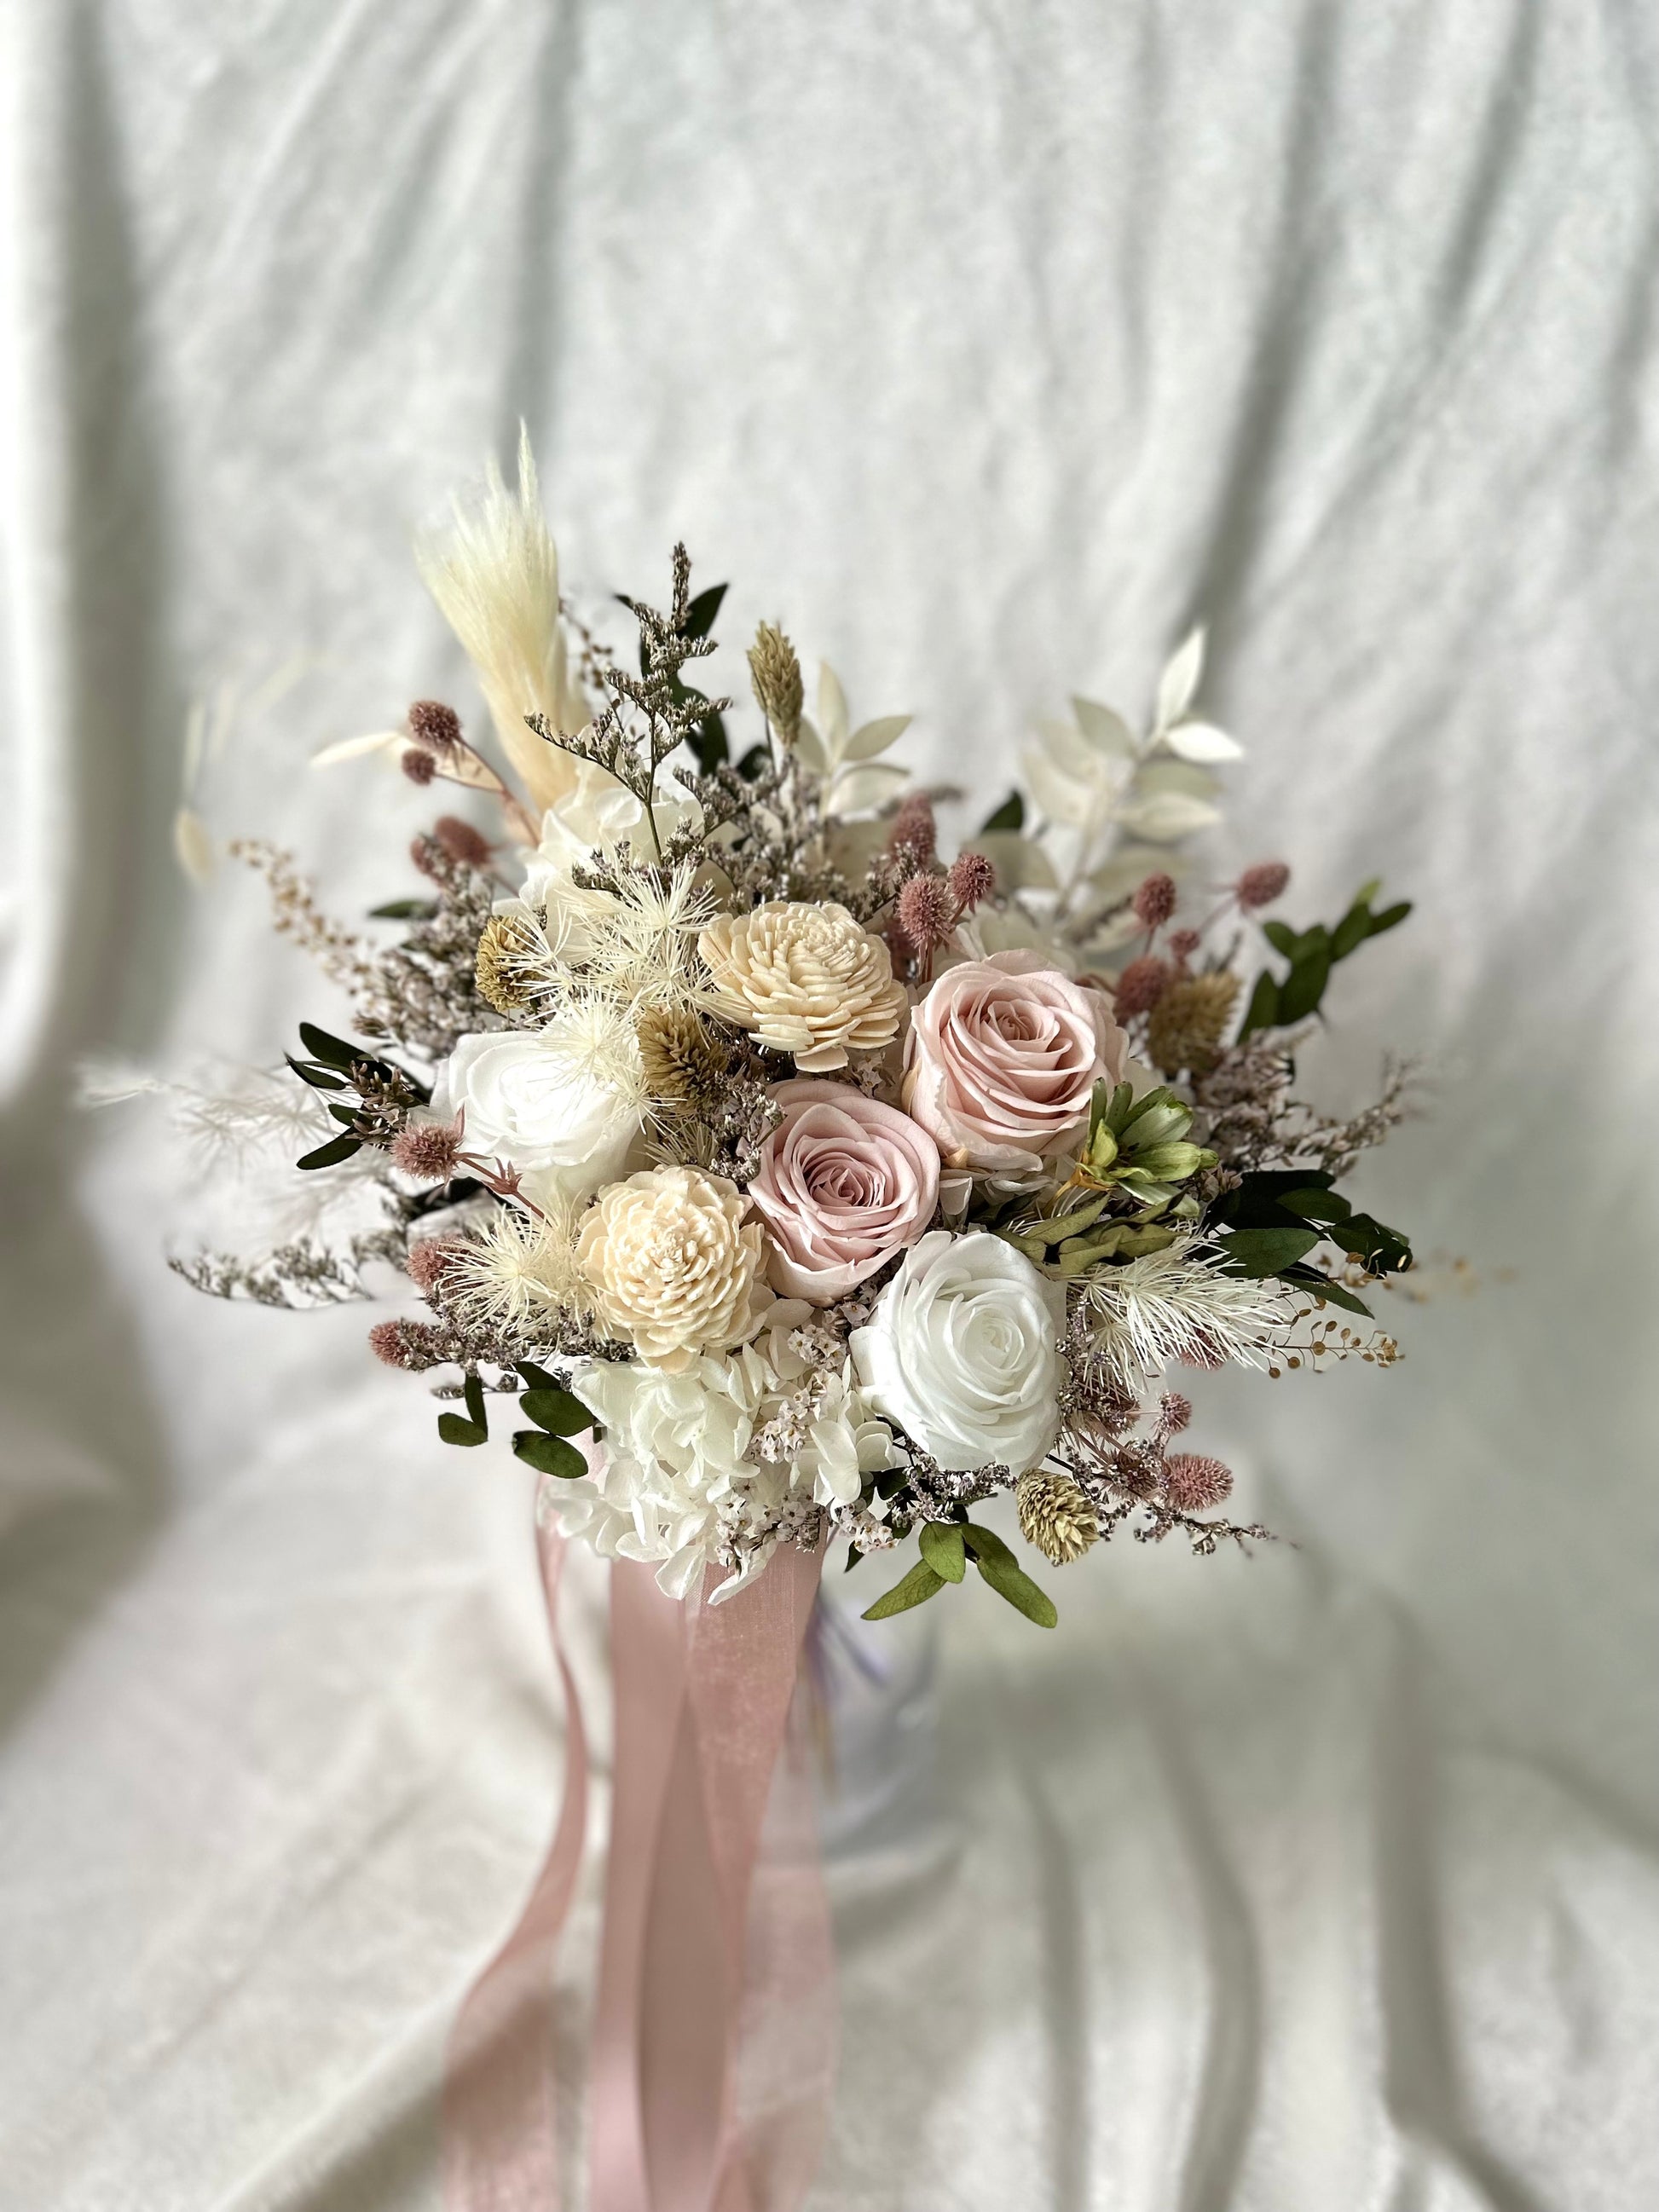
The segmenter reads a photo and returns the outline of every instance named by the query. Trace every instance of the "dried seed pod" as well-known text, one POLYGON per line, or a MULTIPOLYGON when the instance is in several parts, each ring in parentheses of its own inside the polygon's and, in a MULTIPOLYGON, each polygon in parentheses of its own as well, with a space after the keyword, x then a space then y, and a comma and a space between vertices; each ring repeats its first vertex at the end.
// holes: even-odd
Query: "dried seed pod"
POLYGON ((1017 1490, 1017 1506, 1021 1531, 1053 1565, 1061 1565, 1081 1557, 1099 1539, 1100 1530, 1094 1508, 1080 1486, 1070 1476, 1055 1470, 1034 1469, 1022 1476, 1017 1490))
POLYGON ((533 1003, 534 994, 526 987, 520 965, 534 949, 534 939, 524 921, 511 914, 490 915, 479 940, 476 961, 476 980, 479 994, 498 1012, 507 1017, 527 1010, 533 1003))
POLYGON ((793 745, 799 733, 804 706, 804 687, 799 663, 790 641, 779 628, 762 622, 748 655, 754 695, 769 724, 786 745, 793 745))
POLYGON ((1239 978, 1225 970, 1178 979, 1168 987, 1151 1012, 1146 1043, 1149 1055, 1162 1073, 1172 1076, 1186 1070, 1202 1075, 1215 1066, 1238 993, 1239 978))

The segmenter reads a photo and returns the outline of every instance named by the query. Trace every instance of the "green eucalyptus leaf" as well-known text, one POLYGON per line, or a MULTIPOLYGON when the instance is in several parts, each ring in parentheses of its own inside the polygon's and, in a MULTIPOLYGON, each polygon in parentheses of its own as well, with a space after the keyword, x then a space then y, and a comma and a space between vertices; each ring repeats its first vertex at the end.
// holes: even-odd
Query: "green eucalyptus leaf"
POLYGON ((532 1389, 556 1389, 562 1387, 556 1377, 536 1364, 526 1360, 521 1360, 516 1363, 517 1370, 527 1387, 532 1389))
POLYGON ((698 724, 691 742, 693 750, 702 772, 708 775, 729 759, 729 745, 722 717, 716 712, 707 716, 698 724))
POLYGON ((918 1534, 922 1558, 942 1580, 960 1583, 965 1575, 965 1548, 961 1524, 931 1522, 922 1524, 918 1534))
POLYGON ((1298 1263, 1279 1271, 1278 1279, 1322 1301, 1370 1319, 1373 1317, 1370 1308, 1355 1293, 1345 1285, 1335 1283, 1316 1268, 1298 1263))
POLYGON ((1410 901, 1402 901, 1373 915, 1370 920, 1368 935, 1374 937, 1395 927, 1406 920, 1413 908, 1410 901))
POLYGON ((1307 1018, 1318 1008, 1331 973, 1332 956, 1328 947, 1321 947, 1298 958, 1279 987, 1276 1023, 1286 1026, 1307 1018))
POLYGON ((771 756, 768 746, 757 744, 748 750, 737 764, 737 773, 744 779, 752 780, 769 763, 771 756))
POLYGON ((1278 1026, 1279 1023, 1278 985, 1271 974, 1264 969, 1259 975, 1252 993, 1239 1035, 1241 1041, 1255 1030, 1278 1026))
POLYGON ((446 1443, 455 1446, 477 1447, 487 1442, 487 1430, 482 1424, 465 1419, 453 1413, 446 1412, 439 1414, 437 1425, 440 1437, 446 1443))
POLYGON ((1412 1249, 1407 1237, 1368 1214, 1355 1212, 1328 1229, 1328 1237, 1373 1273, 1401 1272, 1412 1265, 1412 1249))
POLYGON ((971 1524, 963 1531, 982 1578, 1001 1596, 1036 1624, 1050 1629, 1057 1625, 1057 1611, 1048 1596, 1022 1568, 1010 1548, 989 1531, 971 1524))
POLYGON ((1277 1203, 1287 1212, 1307 1220, 1324 1222, 1339 1222, 1346 1219, 1352 1212, 1351 1202, 1334 1190, 1315 1187, 1285 1192, 1277 1203))
POLYGON ((588 1474, 587 1463, 581 1452, 562 1439, 536 1429, 515 1431, 512 1446, 516 1455, 542 1474, 568 1480, 577 1479, 588 1474))
POLYGON ((289 1067, 303 1081, 314 1089, 337 1091, 346 1091, 350 1087, 343 1077, 311 1063, 300 1060, 291 1054, 284 1053, 284 1057, 289 1067))
POLYGON ((301 1170, 314 1170, 342 1164, 362 1148, 361 1139, 342 1134, 301 1157, 295 1164, 301 1170))
POLYGON ((700 639, 709 635, 728 588, 727 583, 721 583, 709 587, 694 596, 689 604, 681 635, 689 638, 700 639))
POLYGON ((592 1428, 595 1420, 592 1413, 577 1397, 559 1385, 550 1388, 534 1388, 525 1392, 519 1401, 521 1411, 541 1429, 553 1435, 568 1437, 592 1428))
POLYGON ((988 816, 981 826, 981 833, 997 831, 1019 831, 1024 828, 1024 809, 1023 799, 1018 791, 1011 793, 1006 799, 988 816))
POLYGON ((416 897, 404 897, 384 902, 368 910, 369 918, 392 920, 426 921, 433 919, 438 912, 437 902, 416 897))
POLYGON ((468 1372, 464 1378, 464 1399, 470 1419, 480 1428, 487 1431, 488 1425, 486 1402, 482 1380, 476 1372, 468 1372))
POLYGON ((1231 1271, 1253 1277, 1276 1275, 1286 1267, 1302 1259, 1322 1241, 1319 1231, 1303 1228, 1262 1228, 1238 1230, 1225 1239, 1224 1248, 1231 1271))
POLYGON ((945 1580, 924 1560, 919 1560, 904 1577, 869 1607, 861 1617, 868 1621, 891 1617, 933 1598, 945 1585, 945 1580))
POLYGON ((1281 921, 1269 921, 1263 924, 1263 934, 1273 947, 1288 959, 1295 957, 1297 943, 1297 933, 1286 924, 1281 921))
POLYGON ((306 1021, 299 1023, 299 1035, 308 1054, 315 1060, 326 1065, 349 1071, 352 1064, 373 1058, 367 1052, 343 1041, 306 1021))
POLYGON ((1017 1565, 1017 1557, 1010 1547, 994 1531, 969 1522, 961 1524, 966 1550, 979 1564, 990 1558, 1017 1565))
POLYGON ((1333 933, 1331 944, 1332 958, 1336 961, 1346 958, 1364 940, 1370 933, 1372 918, 1367 907, 1356 903, 1345 915, 1333 933))

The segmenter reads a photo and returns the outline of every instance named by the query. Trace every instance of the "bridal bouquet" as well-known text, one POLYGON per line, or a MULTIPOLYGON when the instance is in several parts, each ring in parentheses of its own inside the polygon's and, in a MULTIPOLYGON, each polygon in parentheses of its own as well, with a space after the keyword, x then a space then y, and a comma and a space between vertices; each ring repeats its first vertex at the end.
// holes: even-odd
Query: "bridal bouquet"
POLYGON ((373 1262, 404 1269, 407 1307, 370 1331, 382 1361, 434 1378, 442 1437, 466 1449, 503 1443, 539 1474, 543 1524, 654 1571, 665 1593, 724 1601, 760 1576, 781 1546, 811 1554, 842 1538, 848 1565, 916 1537, 920 1557, 869 1610, 881 1618, 977 1574, 1036 1623, 1054 1624, 1053 1601, 974 1508, 1009 1491, 1024 1540, 1055 1567, 1124 1529, 1152 1541, 1180 1531, 1200 1553, 1268 1533, 1225 1518, 1231 1471, 1189 1441, 1180 1370, 1284 1370, 1397 1353, 1370 1318, 1367 1285, 1411 1264, 1406 1237, 1353 1206, 1339 1186, 1405 1110, 1402 1070, 1357 1117, 1328 1118, 1297 1097, 1297 1061, 1338 965, 1407 915, 1371 883, 1329 924, 1273 919, 1290 879, 1277 860, 1207 885, 1181 848, 1218 819, 1216 769, 1242 748, 1197 711, 1201 634, 1170 660, 1146 732, 1089 699, 1037 734, 1013 793, 946 860, 936 810, 959 794, 918 788, 891 757, 907 716, 855 722, 827 667, 809 716, 794 647, 764 623, 748 651, 753 716, 687 680, 711 653, 724 586, 697 592, 678 547, 665 607, 623 599, 638 638, 625 665, 564 603, 526 449, 516 499, 501 483, 420 552, 427 580, 477 669, 500 751, 493 765, 447 704, 418 701, 398 729, 329 749, 325 761, 378 753, 419 786, 453 785, 489 802, 486 822, 442 813, 412 848, 422 890, 376 909, 368 936, 326 917, 288 855, 257 841, 232 848, 269 879, 278 927, 307 945, 356 1007, 347 1036, 305 1023, 287 1066, 307 1129, 297 1170, 349 1184, 357 1224, 345 1241, 307 1234, 258 1261, 207 1254, 175 1264, 204 1289, 293 1304, 365 1294, 373 1262))

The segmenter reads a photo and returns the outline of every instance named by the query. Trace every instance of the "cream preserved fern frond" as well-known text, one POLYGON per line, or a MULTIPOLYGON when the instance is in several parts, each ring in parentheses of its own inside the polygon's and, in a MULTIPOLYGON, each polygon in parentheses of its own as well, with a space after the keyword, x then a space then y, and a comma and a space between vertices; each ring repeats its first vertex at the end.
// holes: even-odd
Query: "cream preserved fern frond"
POLYGON ((516 901, 496 910, 512 923, 512 940, 491 950, 526 1006, 547 1007, 582 997, 605 996, 637 1013, 648 1010, 709 1012, 720 1006, 697 951, 697 938, 715 909, 710 895, 695 882, 695 868, 684 864, 663 875, 618 872, 611 889, 557 881, 549 888, 543 909, 516 901))
POLYGON ((1274 1346, 1293 1320, 1296 1300, 1276 1281, 1221 1272, 1199 1241, 1189 1239, 1119 1266, 1104 1268, 1087 1279, 1077 1310, 1078 1326, 1090 1356, 1130 1396, 1177 1360, 1213 1369, 1231 1361, 1256 1368, 1266 1366, 1274 1346))
POLYGON ((494 457, 488 464, 483 497, 470 508, 457 500, 449 528, 417 536, 415 556, 422 578, 474 665, 501 743, 528 793, 532 814, 538 816, 571 789, 576 770, 574 759, 526 727, 525 715, 541 713, 562 734, 574 734, 591 717, 571 669, 560 613, 557 551, 540 507, 535 463, 527 429, 521 424, 516 496, 508 492, 494 457))
POLYGON ((497 1208, 482 1220, 471 1222, 445 1264, 441 1286, 444 1308, 468 1325, 489 1331, 531 1335, 551 1320, 584 1320, 591 1310, 591 1294, 574 1257, 580 1206, 555 1195, 534 1216, 510 1204, 497 1208))

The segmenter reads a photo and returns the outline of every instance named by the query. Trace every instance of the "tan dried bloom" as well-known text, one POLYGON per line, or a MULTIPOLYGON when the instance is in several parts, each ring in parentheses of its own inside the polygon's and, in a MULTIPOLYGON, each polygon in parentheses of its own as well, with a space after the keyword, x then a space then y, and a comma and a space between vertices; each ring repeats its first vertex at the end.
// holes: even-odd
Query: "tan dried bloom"
POLYGON ((721 1102, 730 1085, 730 1053, 693 1012, 673 1008, 646 1009, 638 1018, 636 1030, 647 1093, 654 1102, 681 1108, 707 1107, 721 1102))
POLYGON ((747 1201, 732 1182, 692 1168, 674 1165, 639 1172, 603 1190, 585 1216, 577 1247, 577 1261, 593 1291, 596 1308, 609 1333, 633 1342, 642 1358, 670 1372, 684 1369, 700 1352, 729 1350, 753 1337, 774 1297, 763 1279, 764 1238, 759 1224, 746 1220, 747 1201))
POLYGON ((893 1042, 907 1009, 906 992, 892 974, 889 949, 841 905, 773 902, 740 916, 720 916, 700 934, 699 951, 712 975, 720 1010, 770 1050, 791 1053, 803 1073, 823 1073, 847 1066, 849 1050, 878 1051, 893 1042))
POLYGON ((536 939, 521 921, 512 915, 492 915, 480 939, 476 960, 476 981, 480 994, 497 1012, 507 1016, 526 1010, 534 1003, 535 994, 528 986, 520 964, 537 951, 536 939))
POLYGON ((1225 970, 1178 979, 1170 985, 1151 1012, 1146 1047, 1151 1058, 1161 1072, 1170 1076, 1186 1070, 1201 1075, 1214 1067, 1238 994, 1239 978, 1225 970))
POLYGON ((1017 1507, 1021 1531, 1053 1565, 1062 1565, 1080 1558, 1098 1539, 1100 1532, 1095 1510, 1081 1487, 1068 1475, 1054 1470, 1033 1469, 1021 1477, 1017 1492, 1017 1507))
POLYGON ((804 690, 800 665, 790 641, 778 628, 762 622, 748 655, 754 695, 769 722, 786 745, 793 745, 798 736, 803 711, 804 690))

